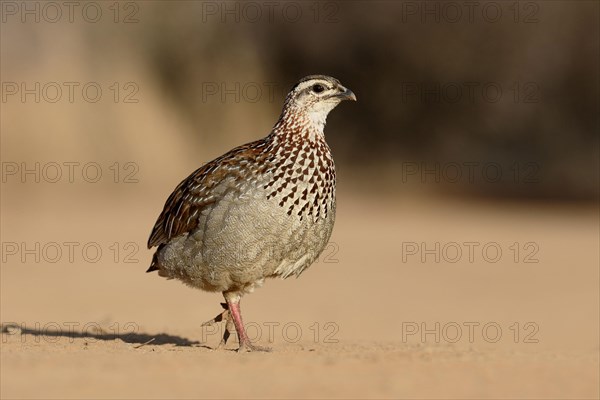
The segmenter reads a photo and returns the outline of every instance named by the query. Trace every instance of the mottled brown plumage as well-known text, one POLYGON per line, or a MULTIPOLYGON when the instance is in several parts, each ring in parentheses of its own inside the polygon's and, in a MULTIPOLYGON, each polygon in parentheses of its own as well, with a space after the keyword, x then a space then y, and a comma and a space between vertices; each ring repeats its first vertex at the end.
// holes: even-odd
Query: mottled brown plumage
POLYGON ((225 319, 227 323, 222 345, 226 342, 233 323, 238 334, 241 349, 252 350, 258 348, 249 342, 244 330, 239 305, 242 295, 261 285, 265 278, 298 276, 318 257, 330 238, 335 218, 335 166, 323 132, 327 115, 342 100, 356 100, 354 94, 333 78, 321 75, 314 75, 302 79, 287 96, 281 116, 270 134, 264 138, 236 148, 201 167, 180 183, 168 199, 154 227, 147 247, 158 247, 148 272, 158 270, 161 276, 179 279, 191 286, 205 290, 222 292, 226 300, 225 311, 212 322, 225 319))

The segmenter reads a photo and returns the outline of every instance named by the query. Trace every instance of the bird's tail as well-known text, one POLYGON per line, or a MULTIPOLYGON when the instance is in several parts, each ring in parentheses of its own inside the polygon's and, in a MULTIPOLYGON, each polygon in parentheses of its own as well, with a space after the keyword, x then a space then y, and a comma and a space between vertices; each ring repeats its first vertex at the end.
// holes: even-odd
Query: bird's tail
POLYGON ((156 251, 153 256, 153 258, 150 266, 146 272, 160 271, 160 266, 159 268, 157 257, 158 251, 156 251))

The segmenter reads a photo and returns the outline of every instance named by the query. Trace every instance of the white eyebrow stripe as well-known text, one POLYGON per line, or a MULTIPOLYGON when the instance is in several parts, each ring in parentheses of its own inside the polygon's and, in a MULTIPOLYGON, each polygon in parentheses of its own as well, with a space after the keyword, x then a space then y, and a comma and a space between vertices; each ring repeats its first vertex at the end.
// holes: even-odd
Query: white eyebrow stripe
POLYGON ((311 80, 304 82, 300 83, 298 86, 298 91, 301 91, 314 85, 318 83, 319 84, 323 85, 326 89, 327 90, 331 90, 331 84, 328 82, 324 80, 320 79, 313 79, 315 80, 311 80))

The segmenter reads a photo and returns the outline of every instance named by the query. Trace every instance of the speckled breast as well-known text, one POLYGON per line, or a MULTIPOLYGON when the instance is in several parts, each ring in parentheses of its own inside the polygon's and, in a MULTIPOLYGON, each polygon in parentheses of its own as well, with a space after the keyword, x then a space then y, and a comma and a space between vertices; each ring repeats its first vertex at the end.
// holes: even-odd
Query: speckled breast
POLYGON ((243 182, 227 179, 220 183, 218 190, 223 194, 218 202, 202 211, 197 229, 189 235, 182 237, 166 247, 160 257, 165 273, 171 277, 180 279, 193 286, 208 290, 221 291, 235 289, 248 291, 267 277, 280 276, 284 278, 302 273, 322 252, 330 238, 335 220, 335 168, 327 144, 308 143, 303 147, 281 148, 272 155, 273 159, 265 160, 266 169, 243 182), (277 152, 290 151, 285 156, 277 152))

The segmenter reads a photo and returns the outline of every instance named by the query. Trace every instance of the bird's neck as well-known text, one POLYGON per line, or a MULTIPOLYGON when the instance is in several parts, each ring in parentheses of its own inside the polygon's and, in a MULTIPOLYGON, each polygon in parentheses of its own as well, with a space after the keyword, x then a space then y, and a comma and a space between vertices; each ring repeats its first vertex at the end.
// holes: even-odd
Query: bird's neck
POLYGON ((278 121, 275 125, 272 133, 280 140, 291 141, 302 140, 314 142, 318 142, 325 141, 324 131, 327 115, 326 113, 310 113, 290 107, 284 109, 278 121))

